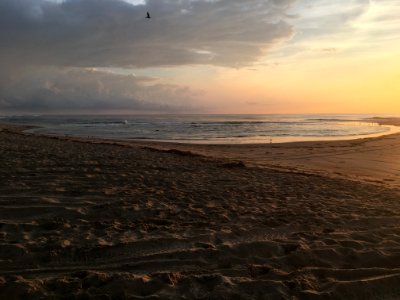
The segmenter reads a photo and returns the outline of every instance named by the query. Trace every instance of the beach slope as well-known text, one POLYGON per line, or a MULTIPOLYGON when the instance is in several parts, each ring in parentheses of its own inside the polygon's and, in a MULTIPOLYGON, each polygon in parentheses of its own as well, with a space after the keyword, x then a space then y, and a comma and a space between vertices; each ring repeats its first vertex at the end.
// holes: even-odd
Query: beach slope
POLYGON ((138 144, 126 145, 22 134, 17 127, 1 126, 0 135, 0 299, 81 298, 120 299, 397 299, 400 294, 400 211, 399 190, 387 186, 288 169, 262 168, 224 156, 220 158, 207 157, 184 149, 158 149, 138 144))

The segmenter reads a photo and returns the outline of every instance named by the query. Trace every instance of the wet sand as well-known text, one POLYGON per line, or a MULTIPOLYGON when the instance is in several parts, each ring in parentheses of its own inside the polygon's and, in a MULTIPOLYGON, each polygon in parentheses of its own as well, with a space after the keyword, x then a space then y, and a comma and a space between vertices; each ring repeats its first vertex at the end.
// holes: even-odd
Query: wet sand
POLYGON ((302 143, 279 145, 200 146, 154 143, 86 141, 76 139, 38 136, 20 133, 19 127, 2 125, 0 133, 0 299, 78 298, 121 299, 394 299, 400 298, 400 230, 399 163, 400 135, 356 141, 302 143))
MULTIPOLYGON (((243 162, 249 166, 271 168, 293 172, 309 173, 338 178, 343 178, 385 186, 391 188, 400 188, 400 133, 373 138, 367 138, 343 141, 331 141, 299 142, 275 144, 219 145, 198 145, 171 143, 144 143, 149 147, 153 147, 157 149, 178 149, 212 157, 226 158, 243 162)), ((400 119, 376 118, 371 121, 389 125, 400 126, 400 119)))

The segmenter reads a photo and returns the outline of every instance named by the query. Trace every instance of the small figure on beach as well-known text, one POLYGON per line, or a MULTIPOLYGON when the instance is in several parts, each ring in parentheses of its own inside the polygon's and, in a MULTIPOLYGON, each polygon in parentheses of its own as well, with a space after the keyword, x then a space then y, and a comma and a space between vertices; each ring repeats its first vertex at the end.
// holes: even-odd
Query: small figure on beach
POLYGON ((149 12, 147 12, 146 18, 150 19, 151 18, 149 12))

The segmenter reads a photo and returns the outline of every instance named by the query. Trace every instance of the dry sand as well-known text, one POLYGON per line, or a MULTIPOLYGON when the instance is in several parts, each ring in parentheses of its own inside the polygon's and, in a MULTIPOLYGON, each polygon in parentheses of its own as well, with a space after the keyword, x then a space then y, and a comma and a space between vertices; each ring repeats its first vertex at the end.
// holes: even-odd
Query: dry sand
POLYGON ((20 134, 18 127, 2 125, 0 133, 0 299, 7 299, 89 299, 321 299, 400 299, 400 225, 399 168, 400 134, 375 139, 341 142, 300 143, 281 145, 223 146, 178 145, 155 143, 132 143, 128 145, 20 134))

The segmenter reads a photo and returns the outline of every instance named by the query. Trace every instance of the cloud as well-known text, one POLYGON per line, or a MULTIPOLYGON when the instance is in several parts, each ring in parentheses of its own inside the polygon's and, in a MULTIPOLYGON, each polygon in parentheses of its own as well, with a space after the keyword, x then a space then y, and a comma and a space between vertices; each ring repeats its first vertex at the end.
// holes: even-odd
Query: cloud
POLYGON ((400 22, 398 16, 400 12, 400 5, 399 1, 387 0, 339 0, 335 1, 325 0, 302 0, 292 6, 290 12, 297 16, 292 22, 296 32, 295 37, 285 46, 292 49, 292 53, 297 55, 303 52, 307 52, 311 55, 315 55, 315 51, 319 49, 327 49, 334 48, 336 53, 348 55, 351 54, 359 55, 365 53, 398 51, 397 41, 400 36, 399 32, 400 22))
POLYGON ((30 68, 11 76, 6 81, 3 77, 3 85, 0 95, 0 109, 4 111, 41 112, 69 112, 74 111, 95 112, 120 111, 131 112, 137 111, 170 112, 184 111, 193 109, 195 105, 195 92, 186 87, 162 84, 151 78, 114 74, 93 69, 69 68, 64 69, 43 67, 44 68, 30 68))
POLYGON ((323 35, 328 35, 346 30, 351 26, 351 22, 359 17, 369 9, 370 5, 370 0, 338 0, 334 1, 326 0, 303 0, 296 4, 293 9, 299 15, 298 22, 296 22, 296 29, 300 34, 301 38, 303 34, 307 36, 316 37, 323 35))
MULTIPOLYGON (((367 50, 370 45, 374 43, 374 40, 370 38, 370 33, 362 32, 359 27, 360 22, 371 10, 374 5, 386 7, 389 0, 381 0, 377 1, 369 0, 339 0, 335 1, 327 0, 300 0, 290 7, 289 12, 294 17, 290 20, 295 30, 295 35, 291 40, 269 56, 285 63, 307 59, 313 59, 318 58, 327 53, 337 56, 342 55, 346 56, 351 52, 355 54, 367 50), (320 56, 316 56, 316 52, 320 52, 320 56)), ((388 33, 379 32, 384 36, 388 33)))
POLYGON ((286 14, 293 0, 218 0, 214 1, 198 0, 183 0, 179 1, 161 0, 148 0, 145 4, 136 5, 120 0, 67 0, 60 2, 44 0, 1 0, 0 5, 0 39, 2 43, 0 50, 0 57, 15 64, 26 64, 83 67, 146 67, 197 64, 207 64, 237 67, 253 62, 265 54, 266 50, 291 37, 294 29, 286 22, 286 14), (152 16, 150 20, 145 19, 146 11, 150 11, 152 16))

